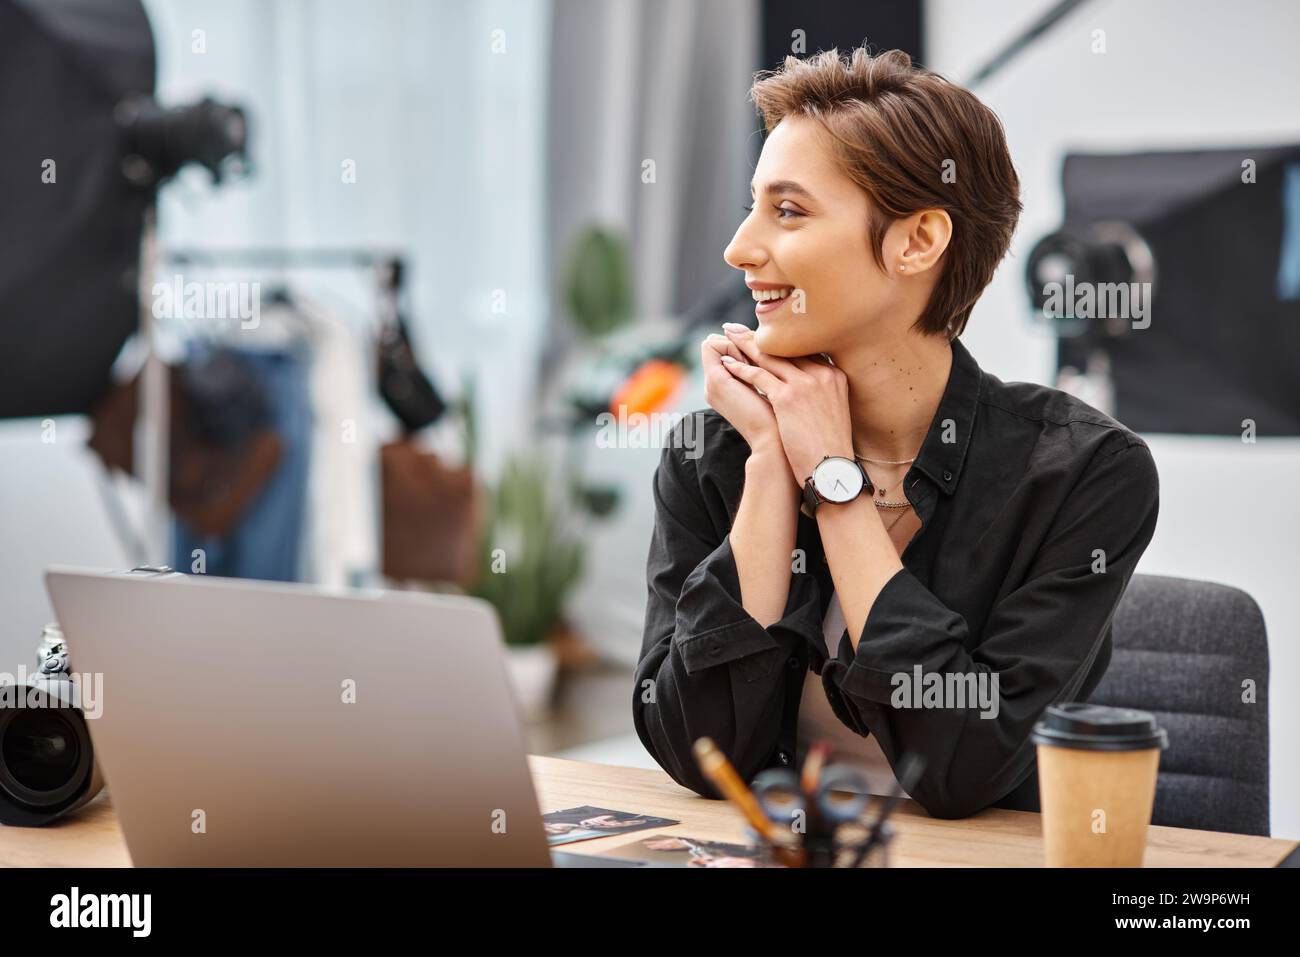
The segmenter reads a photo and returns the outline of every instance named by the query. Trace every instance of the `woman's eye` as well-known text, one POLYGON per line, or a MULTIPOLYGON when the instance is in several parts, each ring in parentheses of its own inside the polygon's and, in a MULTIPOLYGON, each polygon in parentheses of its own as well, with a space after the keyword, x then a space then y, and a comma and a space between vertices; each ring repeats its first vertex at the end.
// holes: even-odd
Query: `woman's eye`
MULTIPOLYGON (((799 216, 803 214, 797 210, 780 207, 776 207, 775 209, 777 213, 786 213, 792 216, 799 216)), ((741 206, 747 212, 752 212, 755 207, 754 205, 741 206)), ((786 218, 783 215, 781 218, 786 218)))

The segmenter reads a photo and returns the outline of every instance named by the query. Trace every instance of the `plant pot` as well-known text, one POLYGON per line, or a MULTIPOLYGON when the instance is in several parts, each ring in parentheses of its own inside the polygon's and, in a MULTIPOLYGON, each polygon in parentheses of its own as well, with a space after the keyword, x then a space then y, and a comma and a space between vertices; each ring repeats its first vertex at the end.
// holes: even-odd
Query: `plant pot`
POLYGON ((545 719, 549 713, 558 670, 558 660, 549 641, 535 645, 507 645, 507 668, 511 684, 523 719, 530 724, 545 719))

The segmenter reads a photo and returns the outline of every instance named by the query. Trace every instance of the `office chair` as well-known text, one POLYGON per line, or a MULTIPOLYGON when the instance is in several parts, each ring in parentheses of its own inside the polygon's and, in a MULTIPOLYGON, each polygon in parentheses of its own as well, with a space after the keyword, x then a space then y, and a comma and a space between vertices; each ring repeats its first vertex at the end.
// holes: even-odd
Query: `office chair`
POLYGON ((1112 657, 1108 670, 1088 700, 1095 703, 1151 711, 1168 733, 1169 745, 1161 757, 1152 824, 1261 835, 1270 834, 1268 689, 1269 657, 1265 625, 1258 604, 1244 591, 1221 584, 1153 575, 1134 575, 1112 621, 1112 657), (1253 683, 1254 703, 1246 700, 1248 682, 1253 683))

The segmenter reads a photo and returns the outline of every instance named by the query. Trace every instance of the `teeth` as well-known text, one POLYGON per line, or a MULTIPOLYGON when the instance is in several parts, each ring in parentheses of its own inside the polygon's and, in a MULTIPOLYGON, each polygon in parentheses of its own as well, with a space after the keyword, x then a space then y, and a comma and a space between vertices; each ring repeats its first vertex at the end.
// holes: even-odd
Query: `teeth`
POLYGON ((792 292, 792 287, 772 290, 751 290, 753 299, 758 302, 774 300, 785 298, 792 292))

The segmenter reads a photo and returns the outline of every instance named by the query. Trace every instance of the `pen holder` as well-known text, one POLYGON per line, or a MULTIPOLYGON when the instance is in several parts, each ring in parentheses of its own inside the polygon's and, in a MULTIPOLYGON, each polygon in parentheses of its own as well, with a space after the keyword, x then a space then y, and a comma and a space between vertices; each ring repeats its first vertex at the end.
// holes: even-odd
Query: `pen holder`
POLYGON ((915 786, 926 763, 918 755, 903 755, 900 774, 871 822, 867 813, 871 792, 864 771, 849 764, 826 764, 834 749, 828 742, 814 742, 798 775, 788 768, 769 767, 757 773, 748 787, 716 745, 708 736, 697 739, 692 749, 704 773, 747 819, 752 843, 761 848, 759 862, 774 866, 851 868, 888 866, 893 833, 887 819, 899 801, 915 786), (789 828, 789 836, 778 833, 789 828))
POLYGON ((894 831, 891 825, 887 823, 882 823, 876 841, 872 842, 864 854, 860 856, 861 846, 852 846, 847 863, 839 866, 866 868, 885 868, 890 866, 890 858, 894 831))
POLYGON ((889 866, 891 845, 894 832, 888 823, 883 823, 874 840, 869 840, 870 829, 864 826, 859 827, 850 825, 842 826, 835 835, 810 835, 804 842, 809 867, 854 868, 883 868, 889 866), (844 835, 845 830, 850 832, 851 836, 844 835))
MULTIPOLYGON (((893 828, 886 822, 881 827, 874 842, 867 841, 871 829, 864 825, 845 825, 839 830, 852 832, 852 837, 824 833, 799 835, 799 846, 805 851, 807 868, 884 868, 890 866, 890 851, 894 834, 893 828)), ((748 833, 750 843, 757 844, 764 849, 760 860, 764 866, 782 866, 776 857, 772 846, 762 840, 751 828, 748 833)))

